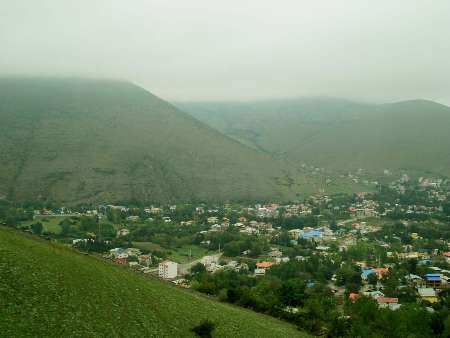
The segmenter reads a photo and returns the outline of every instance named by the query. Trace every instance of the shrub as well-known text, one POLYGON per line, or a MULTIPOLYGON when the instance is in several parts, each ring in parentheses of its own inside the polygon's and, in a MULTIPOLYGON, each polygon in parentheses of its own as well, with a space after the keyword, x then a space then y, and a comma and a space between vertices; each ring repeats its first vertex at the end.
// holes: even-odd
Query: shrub
POLYGON ((198 325, 191 329, 197 336, 204 338, 212 338, 212 333, 215 327, 215 324, 212 322, 208 320, 204 320, 198 325))

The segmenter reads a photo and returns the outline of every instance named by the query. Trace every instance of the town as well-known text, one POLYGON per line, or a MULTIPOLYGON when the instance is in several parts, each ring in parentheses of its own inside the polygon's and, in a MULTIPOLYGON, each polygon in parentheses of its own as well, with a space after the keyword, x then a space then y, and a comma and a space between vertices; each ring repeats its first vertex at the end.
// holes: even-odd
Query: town
POLYGON ((83 205, 76 208, 32 204, 18 207, 2 200, 0 215, 4 224, 65 244, 81 252, 94 255, 132 270, 149 278, 160 278, 179 287, 192 289, 227 302, 269 314, 297 324, 313 334, 333 334, 340 335, 351 327, 354 332, 364 332, 363 328, 355 328, 356 323, 363 323, 367 327, 375 326, 378 320, 392 320, 399 313, 403 313, 401 319, 411 324, 420 317, 420 330, 428 330, 435 325, 446 326, 444 322, 450 306, 450 180, 441 178, 412 178, 404 175, 384 185, 379 185, 374 191, 352 194, 314 195, 304 200, 287 204, 250 202, 217 204, 205 203, 154 205, 83 205), (363 306, 369 310, 360 311, 363 306))

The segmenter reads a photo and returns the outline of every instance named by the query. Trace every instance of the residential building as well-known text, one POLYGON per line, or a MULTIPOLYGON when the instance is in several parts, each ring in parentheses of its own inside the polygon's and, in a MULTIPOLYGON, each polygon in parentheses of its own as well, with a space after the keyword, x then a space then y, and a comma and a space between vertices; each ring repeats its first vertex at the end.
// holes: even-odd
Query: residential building
POLYGON ((438 300, 436 293, 436 291, 432 288, 419 288, 418 290, 419 296, 420 296, 422 300, 427 301, 431 303, 436 303, 438 300))
POLYGON ((176 278, 177 275, 178 265, 176 262, 168 261, 168 260, 160 263, 158 273, 159 271, 159 277, 165 279, 171 279, 176 278))

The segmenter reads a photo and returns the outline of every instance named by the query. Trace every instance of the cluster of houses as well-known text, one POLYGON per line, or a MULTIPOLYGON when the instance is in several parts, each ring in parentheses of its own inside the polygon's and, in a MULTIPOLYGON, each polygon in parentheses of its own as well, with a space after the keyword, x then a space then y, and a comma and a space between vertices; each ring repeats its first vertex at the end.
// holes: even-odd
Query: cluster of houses
POLYGON ((106 255, 107 258, 112 259, 114 263, 121 265, 127 265, 131 267, 144 273, 150 273, 150 266, 152 263, 152 259, 151 255, 147 254, 142 254, 140 249, 134 248, 115 248, 110 250, 108 255, 106 255))
MULTIPOLYGON (((382 291, 383 287, 382 280, 385 275, 389 273, 390 269, 394 264, 387 264, 383 267, 374 268, 365 266, 365 263, 360 263, 361 267, 361 277, 365 284, 359 293, 350 293, 348 297, 350 301, 355 301, 363 295, 372 298, 376 300, 380 308, 388 308, 392 310, 397 310, 400 306, 398 298, 390 297, 385 297, 382 291), (370 285, 368 282, 370 276, 375 276, 377 281, 376 285, 370 285)), ((440 292, 450 288, 450 271, 433 266, 429 266, 428 270, 435 271, 427 273, 422 276, 411 274, 404 276, 404 279, 410 287, 414 288, 417 292, 418 297, 427 304, 432 304, 438 302, 440 292)), ((450 252, 444 252, 442 256, 447 258, 450 257, 450 252)), ((431 312, 433 310, 429 308, 431 312)))

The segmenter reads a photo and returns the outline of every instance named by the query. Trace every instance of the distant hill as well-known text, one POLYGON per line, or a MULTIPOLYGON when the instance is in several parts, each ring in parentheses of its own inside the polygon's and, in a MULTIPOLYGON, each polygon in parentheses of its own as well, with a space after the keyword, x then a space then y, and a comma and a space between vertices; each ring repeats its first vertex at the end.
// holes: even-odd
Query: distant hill
POLYGON ((397 170, 410 170, 417 173, 424 173, 450 175, 450 108, 430 101, 420 100, 408 101, 390 104, 369 104, 329 98, 304 98, 300 99, 245 102, 209 102, 175 103, 178 107, 190 113, 195 117, 240 142, 278 158, 282 158, 299 163, 306 163, 342 172, 363 169, 374 174, 380 174, 384 169, 397 170))
POLYGON ((0 322, 2 337, 194 337, 191 329, 205 319, 213 321, 217 325, 212 337, 306 337, 307 335, 296 330, 294 326, 252 311, 217 302, 195 293, 182 290, 163 282, 134 273, 125 268, 105 262, 100 259, 79 254, 61 245, 44 241, 0 227, 0 322))
POLYGON ((300 174, 285 164, 239 143, 202 123, 148 92, 130 83, 118 81, 45 78, 1 78, 0 83, 0 196, 18 200, 47 199, 63 203, 127 201, 156 202, 206 200, 289 199, 308 187, 300 174))

